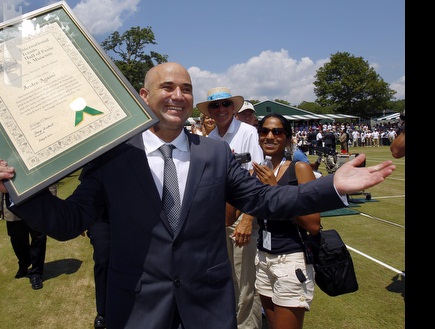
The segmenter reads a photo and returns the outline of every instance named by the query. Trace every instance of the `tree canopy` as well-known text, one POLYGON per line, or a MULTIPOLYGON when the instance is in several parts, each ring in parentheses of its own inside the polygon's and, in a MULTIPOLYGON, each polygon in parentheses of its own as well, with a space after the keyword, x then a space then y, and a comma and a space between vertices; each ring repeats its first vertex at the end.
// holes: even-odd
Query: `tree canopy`
POLYGON ((156 65, 167 61, 168 56, 152 51, 148 53, 144 52, 147 45, 156 45, 155 36, 151 28, 151 27, 142 28, 138 27, 133 27, 126 31, 121 35, 119 32, 115 31, 101 43, 102 48, 109 53, 114 53, 115 57, 110 57, 118 68, 137 91, 142 87, 145 74, 148 70, 156 65))
POLYGON ((388 106, 389 102, 397 91, 390 89, 388 85, 362 57, 355 57, 346 52, 339 52, 330 56, 330 61, 317 70, 314 91, 317 98, 316 102, 322 106, 332 106, 335 113, 340 113, 354 115, 363 118, 369 118, 381 114, 388 106))

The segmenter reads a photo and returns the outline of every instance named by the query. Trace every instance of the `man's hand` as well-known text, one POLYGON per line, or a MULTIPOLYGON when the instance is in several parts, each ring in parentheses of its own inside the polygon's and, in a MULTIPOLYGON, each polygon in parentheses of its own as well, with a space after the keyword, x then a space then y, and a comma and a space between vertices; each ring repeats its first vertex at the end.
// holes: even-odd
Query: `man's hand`
POLYGON ((385 161, 376 165, 368 167, 357 167, 364 162, 366 157, 365 154, 360 154, 354 159, 344 164, 335 172, 333 182, 337 192, 341 195, 356 193, 381 183, 387 177, 396 169, 396 166, 392 164, 392 160, 385 161))
POLYGON ((240 221, 235 228, 233 235, 234 241, 235 241, 237 246, 241 247, 249 243, 251 238, 252 232, 252 220, 255 218, 247 214, 243 214, 241 219, 240 221))
POLYGON ((0 192, 4 193, 8 193, 3 183, 3 180, 8 180, 13 178, 15 173, 15 171, 13 167, 9 167, 6 161, 0 159, 0 192))
POLYGON ((228 203, 226 203, 226 213, 225 224, 226 226, 230 226, 234 224, 237 219, 236 215, 237 209, 228 203))

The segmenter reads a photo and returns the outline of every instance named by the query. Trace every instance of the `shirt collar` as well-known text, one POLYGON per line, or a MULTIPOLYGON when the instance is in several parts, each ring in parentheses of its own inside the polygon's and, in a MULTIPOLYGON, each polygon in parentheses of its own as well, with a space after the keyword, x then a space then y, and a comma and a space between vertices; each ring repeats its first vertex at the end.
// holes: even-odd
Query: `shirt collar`
MULTIPOLYGON (((145 147, 146 153, 151 153, 158 150, 160 146, 166 143, 149 130, 145 130, 142 135, 145 147)), ((188 152, 188 145, 189 145, 187 136, 183 130, 170 144, 174 145, 178 150, 188 152)))
POLYGON ((241 121, 240 121, 233 116, 232 120, 226 132, 222 138, 219 134, 219 131, 217 126, 210 132, 209 136, 211 135, 223 139, 227 136, 234 134, 238 131, 240 124, 241 126, 241 121))

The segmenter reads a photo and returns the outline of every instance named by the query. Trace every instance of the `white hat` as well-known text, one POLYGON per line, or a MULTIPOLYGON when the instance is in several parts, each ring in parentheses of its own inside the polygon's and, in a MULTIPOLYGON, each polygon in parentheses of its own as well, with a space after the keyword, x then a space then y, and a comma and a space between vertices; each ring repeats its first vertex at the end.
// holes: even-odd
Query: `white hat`
POLYGON ((206 115, 210 116, 208 109, 209 103, 221 100, 225 100, 227 99, 231 100, 234 104, 234 114, 238 112, 238 111, 242 106, 245 99, 241 96, 232 96, 231 92, 228 88, 222 87, 215 87, 217 88, 210 89, 207 94, 207 100, 203 102, 198 103, 196 106, 200 111, 206 115))
POLYGON ((249 109, 254 111, 255 114, 256 112, 254 106, 252 105, 253 104, 247 101, 244 101, 243 105, 242 106, 238 112, 239 113, 243 112, 244 111, 249 109))

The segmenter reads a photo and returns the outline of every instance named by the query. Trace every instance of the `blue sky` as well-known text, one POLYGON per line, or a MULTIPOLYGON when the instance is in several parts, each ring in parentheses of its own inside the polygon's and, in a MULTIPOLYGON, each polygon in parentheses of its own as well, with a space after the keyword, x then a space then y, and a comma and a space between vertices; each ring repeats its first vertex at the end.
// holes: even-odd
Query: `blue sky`
MULTIPOLYGON (((284 99, 295 105, 303 101, 315 101, 313 81, 318 68, 324 65, 331 55, 340 52, 347 52, 368 62, 392 89, 397 91, 396 99, 405 99, 405 0, 271 0, 267 1, 251 0, 223 0, 212 2, 204 0, 169 0, 165 1, 125 0, 67 0, 66 2, 95 39, 100 42, 116 30, 121 33, 134 26, 149 27, 153 30, 157 44, 146 48, 146 52, 153 51, 168 55, 168 60, 179 62, 189 70, 193 81, 195 104, 204 100, 208 89, 218 86, 227 86, 235 94, 243 96, 247 99, 263 100, 268 99, 284 99)), ((2 3, 16 3, 25 14, 54 2, 47 0, 1 0, 2 3)), ((5 17, 0 7, 0 22, 5 17)))

